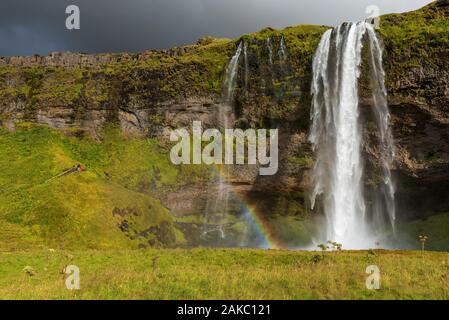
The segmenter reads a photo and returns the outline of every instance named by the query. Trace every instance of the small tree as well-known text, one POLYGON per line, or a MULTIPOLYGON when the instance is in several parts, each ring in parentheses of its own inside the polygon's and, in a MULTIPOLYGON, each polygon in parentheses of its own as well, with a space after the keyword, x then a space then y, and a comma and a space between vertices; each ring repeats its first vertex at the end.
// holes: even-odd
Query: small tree
POLYGON ((320 244, 316 246, 321 249, 323 253, 328 249, 330 248, 325 244, 320 244))

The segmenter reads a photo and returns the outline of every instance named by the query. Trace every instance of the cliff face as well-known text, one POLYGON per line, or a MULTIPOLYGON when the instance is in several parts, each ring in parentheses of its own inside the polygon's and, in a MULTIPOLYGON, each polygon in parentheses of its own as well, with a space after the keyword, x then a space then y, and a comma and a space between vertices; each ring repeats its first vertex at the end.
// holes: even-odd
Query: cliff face
MULTIPOLYGON (((151 51, 135 54, 109 54, 93 55, 70 53, 56 53, 46 56, 0 58, 0 117, 2 126, 14 131, 17 123, 28 122, 48 125, 77 137, 92 136, 99 142, 103 140, 102 128, 107 124, 116 124, 127 134, 140 139, 144 137, 158 140, 163 147, 168 147, 167 136, 170 129, 180 127, 190 127, 193 120, 201 120, 206 127, 218 127, 222 85, 226 65, 241 41, 247 42, 247 63, 240 59, 233 115, 236 127, 280 128, 280 169, 276 175, 265 177, 257 176, 254 169, 234 168, 229 180, 234 186, 234 191, 267 215, 307 216, 308 171, 314 163, 307 137, 309 124, 311 63, 315 49, 322 34, 328 28, 323 26, 298 26, 279 31, 267 28, 257 33, 243 36, 236 40, 204 38, 194 45, 162 51, 151 51), (286 47, 283 53, 282 41, 286 47)), ((384 42, 384 63, 395 141, 397 149, 394 172, 401 218, 421 217, 440 211, 449 211, 449 118, 448 114, 449 98, 449 1, 440 1, 415 12, 382 16, 379 32, 384 42)), ((140 181, 136 190, 159 198, 175 217, 183 218, 204 212, 211 185, 200 182, 155 192, 148 181, 140 181)), ((187 236, 197 234, 197 226, 183 222, 179 226, 187 236)), ((362 107, 368 113, 370 102, 363 89, 365 80, 362 75, 361 85, 362 107)), ((375 169, 376 155, 367 144, 365 148, 367 160, 375 169)), ((366 128, 367 142, 372 134, 367 124, 366 128)))
POLYGON ((380 31, 385 43, 385 69, 396 148, 396 170, 398 206, 404 216, 421 216, 449 210, 449 176, 447 175, 449 162, 448 126, 449 90, 449 68, 447 62, 449 58, 449 1, 439 1, 417 11, 402 15, 389 15, 382 20, 383 27, 380 31))

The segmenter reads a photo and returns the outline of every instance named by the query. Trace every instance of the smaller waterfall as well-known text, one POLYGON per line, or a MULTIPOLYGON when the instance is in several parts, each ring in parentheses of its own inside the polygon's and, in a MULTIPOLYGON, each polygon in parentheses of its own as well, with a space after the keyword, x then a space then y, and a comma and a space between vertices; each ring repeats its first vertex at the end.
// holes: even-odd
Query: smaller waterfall
POLYGON ((287 58, 287 51, 285 43, 284 36, 282 36, 280 41, 279 52, 278 51, 279 58, 281 61, 285 61, 287 58))
MULTIPOLYGON (((205 223, 203 229, 202 237, 205 238, 208 234, 217 233, 221 239, 226 238, 225 222, 229 209, 229 200, 232 186, 226 181, 229 174, 229 166, 224 165, 219 174, 218 181, 209 186, 211 190, 216 189, 216 192, 211 192, 205 208, 205 223)), ((247 60, 246 55, 246 44, 240 42, 235 53, 232 57, 226 69, 224 83, 223 81, 222 102, 220 106, 218 118, 220 123, 224 128, 228 128, 232 125, 233 115, 233 104, 234 94, 237 82, 238 69, 241 54, 244 50, 245 63, 247 60)))
POLYGON ((271 38, 269 36, 266 40, 266 43, 269 55, 269 64, 272 65, 273 63, 273 51, 271 42, 271 38))
POLYGON ((232 57, 229 63, 226 68, 225 77, 223 85, 222 97, 222 101, 219 112, 218 117, 219 124, 224 128, 229 128, 233 121, 233 104, 234 96, 237 80, 238 68, 241 54, 244 46, 243 42, 240 42, 235 53, 232 57))
POLYGON ((223 101, 225 103, 232 103, 233 98, 234 94, 234 90, 236 85, 239 59, 243 48, 243 42, 240 42, 236 51, 234 55, 231 59, 226 69, 224 84, 223 101))

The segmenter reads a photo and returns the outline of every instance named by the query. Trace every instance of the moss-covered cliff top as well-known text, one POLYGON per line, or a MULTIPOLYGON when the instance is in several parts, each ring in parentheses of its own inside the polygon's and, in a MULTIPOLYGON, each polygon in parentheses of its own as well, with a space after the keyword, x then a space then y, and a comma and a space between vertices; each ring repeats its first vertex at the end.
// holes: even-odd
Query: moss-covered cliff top
MULTIPOLYGON (((134 54, 112 55, 106 59, 90 59, 97 62, 87 63, 82 61, 89 61, 70 54, 55 55, 55 59, 30 57, 24 58, 9 58, 0 68, 0 96, 3 101, 18 98, 25 99, 30 103, 45 106, 52 103, 56 105, 76 103, 77 99, 81 97, 83 86, 86 90, 85 94, 100 102, 107 99, 110 92, 111 82, 120 82, 124 91, 144 96, 153 101, 160 101, 188 95, 203 95, 220 93, 223 74, 225 68, 237 45, 241 40, 252 41, 256 44, 258 40, 264 41, 266 37, 277 37, 284 36, 290 54, 310 58, 322 32, 326 29, 318 26, 300 26, 285 29, 281 31, 265 29, 260 32, 243 36, 235 40, 211 38, 207 41, 201 41, 197 44, 163 51, 151 51, 134 54)), ((301 59, 296 59, 298 65, 301 59)))
POLYGON ((385 47, 384 54, 384 63, 387 79, 387 85, 391 94, 400 94, 405 93, 395 91, 401 87, 409 93, 419 96, 424 94, 423 90, 431 87, 412 88, 416 85, 417 78, 432 78, 436 81, 432 84, 435 88, 443 81, 447 81, 448 71, 447 62, 449 58, 449 1, 440 1, 432 3, 421 9, 403 14, 390 14, 382 17, 381 26, 379 32, 384 42, 385 47), (407 82, 413 86, 405 86, 407 82))

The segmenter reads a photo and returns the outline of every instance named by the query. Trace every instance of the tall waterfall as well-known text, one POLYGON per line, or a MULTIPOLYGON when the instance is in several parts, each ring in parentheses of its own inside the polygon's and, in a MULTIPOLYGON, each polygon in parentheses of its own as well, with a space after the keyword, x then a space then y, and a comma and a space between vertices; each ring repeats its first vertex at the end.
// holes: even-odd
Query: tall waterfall
POLYGON ((384 72, 382 66, 382 52, 375 32, 370 24, 363 22, 357 23, 345 23, 332 30, 328 30, 322 37, 313 60, 313 76, 311 92, 313 96, 313 103, 311 115, 312 125, 309 139, 317 156, 312 176, 314 185, 311 195, 311 204, 314 209, 318 196, 326 217, 326 233, 321 240, 330 240, 342 243, 344 248, 363 248, 374 247, 378 241, 380 226, 373 221, 382 221, 381 216, 387 216, 394 227, 394 187, 392 182, 390 169, 394 151, 391 132, 389 126, 389 116, 384 83, 384 72), (372 73, 371 81, 374 111, 378 129, 380 156, 383 170, 381 186, 376 189, 378 204, 370 206, 370 211, 364 196, 364 162, 362 158, 362 127, 360 121, 358 90, 363 38, 368 38, 372 73))
POLYGON ((370 52, 370 62, 372 73, 371 82, 374 112, 377 122, 380 136, 379 141, 380 156, 382 163, 383 182, 380 187, 380 192, 376 195, 377 197, 373 202, 373 211, 374 221, 379 227, 383 220, 384 216, 383 212, 387 212, 387 218, 394 233, 395 230, 395 222, 396 218, 395 205, 395 189, 390 169, 391 168, 395 152, 393 137, 390 126, 390 116, 387 101, 387 92, 384 81, 385 75, 382 64, 382 50, 379 41, 371 24, 368 24, 367 31, 369 40, 370 52))

